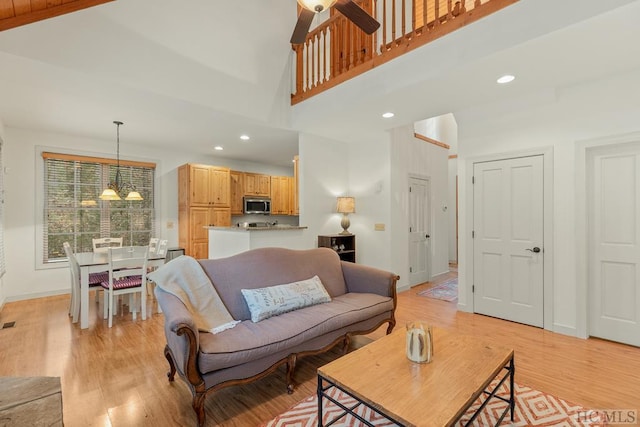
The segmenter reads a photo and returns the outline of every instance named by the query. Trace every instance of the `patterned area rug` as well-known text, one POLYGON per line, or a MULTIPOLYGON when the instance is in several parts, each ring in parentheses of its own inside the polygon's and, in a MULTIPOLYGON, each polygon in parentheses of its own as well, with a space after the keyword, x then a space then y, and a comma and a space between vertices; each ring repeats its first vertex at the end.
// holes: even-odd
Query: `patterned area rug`
POLYGON ((458 279, 454 278, 429 289, 418 292, 418 295, 441 300, 450 301, 456 300, 458 295, 457 291, 458 279))
MULTIPOLYGON (((565 427, 574 426, 597 427, 606 425, 602 420, 604 416, 546 393, 516 384, 515 389, 516 406, 514 422, 510 423, 510 413, 506 415, 501 425, 506 426, 560 426, 565 427)), ((317 426, 317 397, 314 395, 300 402, 286 412, 261 426, 262 427, 308 427, 317 426)), ((508 403, 493 398, 474 422, 473 426, 493 426, 508 403)), ((379 414, 361 404, 356 410, 357 414, 376 426, 385 427, 397 426, 379 414)), ((324 399, 323 418, 323 425, 341 414, 341 409, 324 399)), ((340 427, 361 427, 366 426, 350 414, 339 419, 333 426, 340 427)), ((353 398, 333 388, 332 397, 336 398, 342 403, 347 406, 356 402, 353 398)), ((473 405, 455 426, 461 426, 465 424, 482 402, 473 405)), ((508 398, 508 387, 505 383, 498 394, 508 398)))

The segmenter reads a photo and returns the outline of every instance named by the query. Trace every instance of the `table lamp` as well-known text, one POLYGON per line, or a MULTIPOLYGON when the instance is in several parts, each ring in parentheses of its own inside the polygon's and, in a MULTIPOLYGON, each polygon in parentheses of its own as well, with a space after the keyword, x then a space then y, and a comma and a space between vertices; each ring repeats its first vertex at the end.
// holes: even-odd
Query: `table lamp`
POLYGON ((349 213, 355 213, 355 201, 354 197, 337 197, 337 212, 343 214, 341 225, 344 230, 338 234, 345 235, 349 235, 351 234, 348 230, 350 223, 348 216, 349 213))

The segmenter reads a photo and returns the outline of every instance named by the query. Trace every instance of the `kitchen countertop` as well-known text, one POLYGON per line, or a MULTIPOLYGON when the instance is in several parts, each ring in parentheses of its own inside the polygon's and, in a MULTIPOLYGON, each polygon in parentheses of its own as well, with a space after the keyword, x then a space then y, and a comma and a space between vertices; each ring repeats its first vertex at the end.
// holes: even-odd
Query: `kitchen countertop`
POLYGON ((209 226, 204 227, 211 230, 230 231, 242 232, 251 231, 271 231, 292 230, 296 230, 307 229, 307 226, 296 226, 280 224, 273 226, 249 227, 236 227, 238 226, 231 227, 209 226))

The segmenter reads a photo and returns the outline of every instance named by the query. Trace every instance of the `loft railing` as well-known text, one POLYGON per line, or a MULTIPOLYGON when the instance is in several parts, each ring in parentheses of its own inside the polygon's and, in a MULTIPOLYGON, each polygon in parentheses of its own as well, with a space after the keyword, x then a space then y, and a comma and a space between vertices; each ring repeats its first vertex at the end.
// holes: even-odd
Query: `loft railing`
POLYGON ((379 30, 371 35, 367 35, 341 14, 332 9, 331 17, 309 32, 304 44, 292 45, 295 52, 295 85, 292 96, 292 104, 298 103, 362 73, 447 34, 518 1, 519 0, 361 0, 356 2, 382 24, 379 30))

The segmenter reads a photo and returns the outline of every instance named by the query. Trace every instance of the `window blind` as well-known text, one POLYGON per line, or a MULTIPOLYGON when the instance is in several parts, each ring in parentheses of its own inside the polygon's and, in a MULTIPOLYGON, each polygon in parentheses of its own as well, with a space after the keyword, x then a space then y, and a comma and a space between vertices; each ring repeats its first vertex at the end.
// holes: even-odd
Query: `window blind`
POLYGON ((155 167, 154 163, 128 162, 120 161, 120 171, 123 181, 133 184, 143 197, 143 201, 101 201, 99 196, 109 183, 114 180, 117 168, 113 160, 94 157, 83 157, 43 152, 44 164, 43 262, 48 263, 67 260, 63 248, 63 243, 68 241, 75 252, 92 252, 92 239, 102 237, 123 237, 123 245, 132 246, 147 245, 151 236, 155 235, 154 224, 154 181, 155 167))

